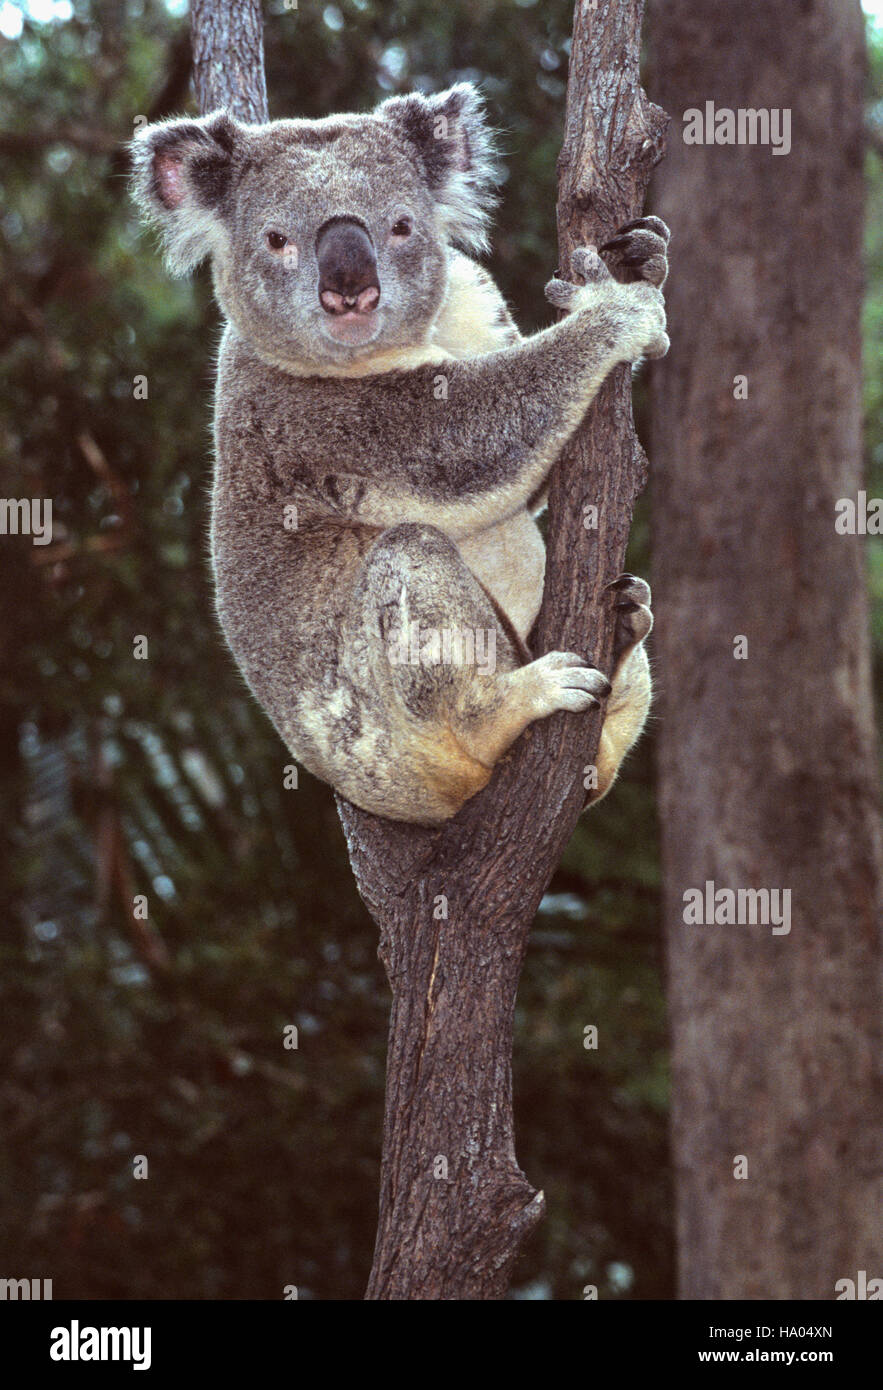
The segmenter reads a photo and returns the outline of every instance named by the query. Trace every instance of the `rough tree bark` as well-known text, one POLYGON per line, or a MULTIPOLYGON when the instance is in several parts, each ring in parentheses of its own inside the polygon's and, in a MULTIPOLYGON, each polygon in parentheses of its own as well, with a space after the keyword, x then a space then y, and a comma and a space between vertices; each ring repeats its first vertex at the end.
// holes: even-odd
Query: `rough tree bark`
MULTIPOLYGON (((428 831, 377 819, 340 800, 339 809, 360 893, 381 929, 380 953, 392 986, 379 1226, 368 1299, 489 1299, 503 1297, 522 1238, 541 1218, 544 1202, 519 1169, 514 1152, 511 1082, 512 1026, 516 991, 530 926, 549 879, 583 807, 585 769, 595 758, 601 722, 598 712, 580 716, 558 715, 531 728, 497 770, 489 785, 444 831, 428 831)), ((640 210, 652 166, 661 157, 667 119, 639 88, 638 57, 644 0, 577 0, 558 209, 563 274, 575 245, 598 243, 640 210)), ((547 578, 536 652, 561 648, 592 653, 601 669, 610 669, 614 610, 604 587, 622 571, 634 500, 645 483, 645 460, 632 428, 630 371, 621 367, 608 379, 572 449, 556 468, 551 489, 547 578), (597 532, 584 527, 584 508, 591 503, 600 509, 597 532)), ((232 6, 229 0, 193 0, 194 49, 201 109, 227 103, 243 119, 263 119, 263 73, 256 36, 258 4, 232 6), (235 60, 228 72, 228 44, 235 60)))
POLYGON ((194 89, 201 114, 224 107, 238 119, 247 123, 262 123, 268 120, 268 105, 264 67, 263 22, 260 0, 190 0, 194 89))
POLYGON ((678 132, 660 181, 658 210, 673 226, 669 311, 673 348, 653 402, 654 581, 657 660, 665 675, 660 733, 660 800, 673 1041, 673 1118, 681 1295, 691 1299, 832 1299, 835 1280, 883 1270, 881 1167, 881 868, 863 539, 834 532, 835 502, 861 488, 860 356, 863 36, 859 0, 780 0, 773 24, 765 0, 729 7, 716 0, 662 0, 651 10, 654 65, 659 95, 678 120, 688 108, 791 108, 792 151, 775 157, 765 146, 684 145, 678 132), (719 887, 792 889, 792 931, 777 937, 758 925, 685 926, 683 892, 711 880, 719 887), (748 660, 733 660, 733 640, 748 636, 748 660), (734 376, 748 375, 748 399, 734 399, 734 376), (737 1154, 748 1157, 748 1180, 733 1179, 737 1154))

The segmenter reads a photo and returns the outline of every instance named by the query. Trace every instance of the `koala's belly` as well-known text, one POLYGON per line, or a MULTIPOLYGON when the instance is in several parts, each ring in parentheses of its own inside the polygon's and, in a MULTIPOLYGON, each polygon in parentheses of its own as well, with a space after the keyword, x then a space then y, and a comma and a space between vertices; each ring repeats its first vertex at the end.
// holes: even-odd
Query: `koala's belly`
POLYGON ((503 610, 521 638, 526 639, 539 610, 543 589, 545 565, 545 548, 541 533, 532 517, 524 510, 502 523, 458 542, 458 547, 468 567, 490 593, 503 610))

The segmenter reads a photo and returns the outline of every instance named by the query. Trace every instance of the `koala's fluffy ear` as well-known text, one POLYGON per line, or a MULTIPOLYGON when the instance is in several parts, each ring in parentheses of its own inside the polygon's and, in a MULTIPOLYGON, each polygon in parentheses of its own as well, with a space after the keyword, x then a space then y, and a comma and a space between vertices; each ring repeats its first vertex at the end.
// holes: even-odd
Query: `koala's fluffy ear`
POLYGON ((175 119, 147 126, 137 133, 130 145, 133 166, 132 193, 146 217, 160 228, 168 267, 176 274, 185 274, 206 257, 224 236, 223 212, 233 184, 244 138, 243 129, 223 111, 200 119, 175 119))
POLYGON ((418 93, 389 99, 378 107, 376 114, 393 125, 415 148, 422 162, 429 186, 439 203, 451 242, 468 251, 487 250, 487 225, 490 213, 497 202, 494 190, 499 178, 493 133, 489 127, 481 94, 472 84, 463 82, 428 98, 418 93))

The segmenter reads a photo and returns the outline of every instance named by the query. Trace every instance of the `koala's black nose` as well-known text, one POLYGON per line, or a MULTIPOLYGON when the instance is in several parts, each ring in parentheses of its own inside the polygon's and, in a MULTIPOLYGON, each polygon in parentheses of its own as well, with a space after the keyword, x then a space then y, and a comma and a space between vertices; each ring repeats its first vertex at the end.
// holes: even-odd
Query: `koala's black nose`
POLYGON ((319 276, 319 300, 327 313, 334 315, 356 312, 368 313, 377 307, 380 297, 380 290, 375 253, 371 239, 366 229, 354 219, 340 217, 331 219, 320 228, 316 242, 319 276))

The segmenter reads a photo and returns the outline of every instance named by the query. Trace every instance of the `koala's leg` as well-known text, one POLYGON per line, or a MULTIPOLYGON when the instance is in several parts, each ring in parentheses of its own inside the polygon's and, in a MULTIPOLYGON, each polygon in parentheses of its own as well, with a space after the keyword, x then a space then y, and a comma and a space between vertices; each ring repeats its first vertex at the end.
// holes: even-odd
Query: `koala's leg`
POLYGON ((612 786, 622 762, 642 731, 650 706, 652 687, 648 660, 644 643, 653 626, 650 586, 644 581, 630 574, 624 574, 610 586, 617 594, 616 608, 617 620, 614 650, 614 670, 611 693, 607 703, 597 759, 598 786, 586 803, 595 805, 612 786))
POLYGON ((434 526, 406 522, 382 532, 364 558, 342 633, 342 652, 350 681, 360 692, 370 720, 386 724, 387 736, 371 769, 352 769, 339 790, 356 803, 397 819, 438 823, 450 817, 489 780, 494 764, 530 722, 559 710, 586 710, 611 688, 606 678, 577 654, 554 652, 523 666, 487 595, 464 562, 455 544, 434 526))

